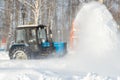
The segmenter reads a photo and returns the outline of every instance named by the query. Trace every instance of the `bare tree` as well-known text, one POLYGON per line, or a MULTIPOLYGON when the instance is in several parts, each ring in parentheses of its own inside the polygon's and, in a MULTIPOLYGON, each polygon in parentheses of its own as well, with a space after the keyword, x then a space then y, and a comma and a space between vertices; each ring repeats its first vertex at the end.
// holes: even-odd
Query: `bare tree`
MULTIPOLYGON (((34 20, 34 24, 38 24, 39 22, 38 23, 39 19, 40 17, 41 19, 41 15, 42 13, 41 8, 43 7, 44 1, 42 0, 24 0, 22 3, 22 0, 17 0, 20 2, 27 8, 30 8, 31 11, 33 16, 30 17, 34 20)), ((26 13, 27 15, 27 12, 26 13)), ((41 21, 40 22, 41 24, 41 21)))

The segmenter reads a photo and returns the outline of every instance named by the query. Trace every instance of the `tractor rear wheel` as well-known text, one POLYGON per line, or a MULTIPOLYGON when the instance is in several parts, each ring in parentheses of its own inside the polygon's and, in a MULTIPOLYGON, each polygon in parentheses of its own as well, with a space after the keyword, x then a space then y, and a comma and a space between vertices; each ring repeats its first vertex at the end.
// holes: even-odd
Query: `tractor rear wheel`
POLYGON ((29 50, 24 47, 18 47, 14 48, 11 52, 10 54, 9 52, 10 59, 15 59, 20 60, 18 59, 23 60, 30 59, 31 53, 30 55, 30 50, 29 50))

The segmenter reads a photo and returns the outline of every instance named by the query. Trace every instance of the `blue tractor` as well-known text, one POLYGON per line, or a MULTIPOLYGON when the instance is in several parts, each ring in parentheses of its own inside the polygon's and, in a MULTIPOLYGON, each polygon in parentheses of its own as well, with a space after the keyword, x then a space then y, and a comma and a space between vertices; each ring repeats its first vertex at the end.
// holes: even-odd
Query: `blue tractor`
POLYGON ((9 55, 10 59, 37 59, 51 55, 55 54, 56 55, 60 55, 64 56, 62 55, 66 54, 67 48, 67 43, 65 42, 53 42, 52 36, 52 32, 49 27, 48 27, 44 25, 23 25, 16 27, 15 34, 15 39, 14 43, 10 46, 9 51, 9 55))

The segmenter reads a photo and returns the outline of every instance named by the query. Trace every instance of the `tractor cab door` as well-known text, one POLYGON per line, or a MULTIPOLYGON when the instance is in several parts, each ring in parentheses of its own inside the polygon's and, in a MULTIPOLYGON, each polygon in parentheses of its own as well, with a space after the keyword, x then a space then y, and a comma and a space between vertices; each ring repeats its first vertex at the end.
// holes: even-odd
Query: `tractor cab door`
POLYGON ((32 28, 28 29, 27 29, 26 33, 27 31, 27 40, 30 47, 33 52, 38 51, 38 47, 37 40, 36 28, 30 29, 32 28))
POLYGON ((47 41, 47 38, 46 29, 42 28, 38 28, 38 32, 37 30, 38 36, 38 42, 39 44, 43 43, 47 41))

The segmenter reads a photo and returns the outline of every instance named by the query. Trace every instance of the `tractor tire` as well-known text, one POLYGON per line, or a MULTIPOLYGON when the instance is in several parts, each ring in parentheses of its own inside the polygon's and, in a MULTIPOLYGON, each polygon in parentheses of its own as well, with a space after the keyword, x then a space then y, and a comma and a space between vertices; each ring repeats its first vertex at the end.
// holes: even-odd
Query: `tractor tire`
POLYGON ((31 54, 30 50, 24 47, 17 47, 13 49, 9 54, 10 59, 23 60, 25 60, 30 59, 31 55, 31 54))

